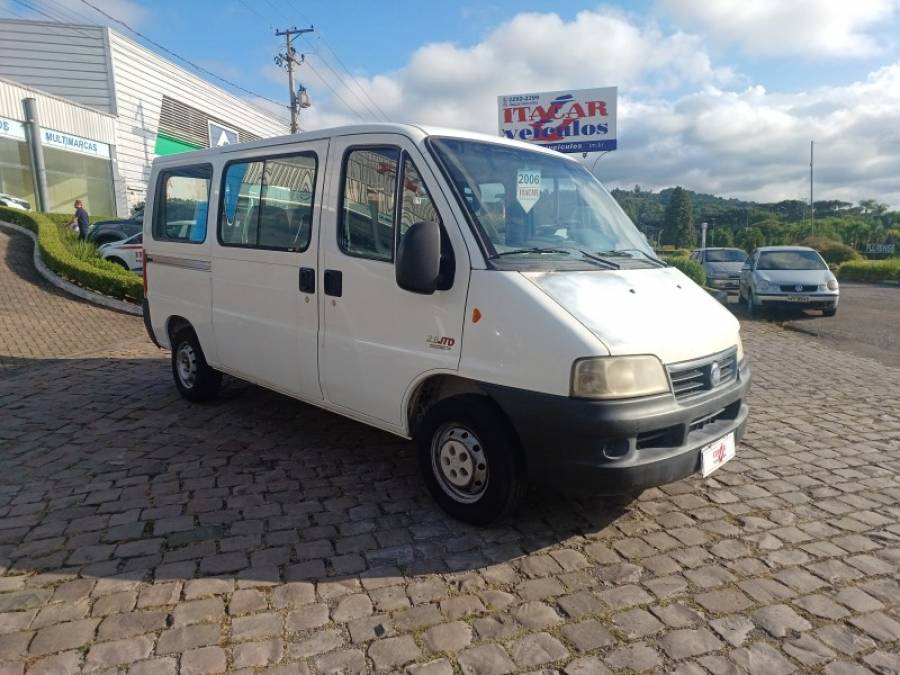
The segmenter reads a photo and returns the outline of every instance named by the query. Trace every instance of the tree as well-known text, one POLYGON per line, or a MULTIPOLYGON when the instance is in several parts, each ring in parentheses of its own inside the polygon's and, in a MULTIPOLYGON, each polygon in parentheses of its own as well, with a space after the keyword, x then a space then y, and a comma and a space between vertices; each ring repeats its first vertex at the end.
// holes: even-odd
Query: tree
POLYGON ((710 246, 719 247, 734 247, 734 237, 730 228, 726 226, 718 226, 711 229, 708 237, 710 246))
POLYGON ((684 248, 692 248, 695 244, 695 235, 693 217, 693 209, 690 195, 682 187, 676 187, 671 193, 670 198, 665 210, 664 221, 663 243, 675 245, 684 248))
POLYGON ((744 230, 739 238, 741 246, 748 254, 753 252, 757 248, 764 245, 765 241, 763 233, 761 230, 755 227, 751 227, 744 230))

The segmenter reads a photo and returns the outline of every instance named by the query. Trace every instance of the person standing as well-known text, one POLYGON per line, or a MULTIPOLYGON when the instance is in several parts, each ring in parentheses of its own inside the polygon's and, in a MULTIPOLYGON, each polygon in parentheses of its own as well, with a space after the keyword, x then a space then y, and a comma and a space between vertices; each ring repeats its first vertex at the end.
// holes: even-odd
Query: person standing
POLYGON ((74 217, 72 222, 73 228, 77 227, 80 239, 84 239, 87 237, 89 226, 89 215, 85 208, 84 208, 82 200, 76 200, 74 203, 75 212, 74 217))

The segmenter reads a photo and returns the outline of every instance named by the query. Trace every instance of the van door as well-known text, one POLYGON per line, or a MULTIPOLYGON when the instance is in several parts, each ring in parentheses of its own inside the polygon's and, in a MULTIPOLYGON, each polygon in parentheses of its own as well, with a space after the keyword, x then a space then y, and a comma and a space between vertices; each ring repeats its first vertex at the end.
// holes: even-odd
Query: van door
POLYGON ((327 400, 352 412, 402 428, 405 422, 404 396, 418 377, 427 372, 454 372, 458 369, 469 269, 468 257, 462 237, 434 174, 416 146, 403 136, 391 134, 369 134, 343 137, 332 140, 329 207, 324 215, 321 244, 323 323, 320 357, 321 377, 327 400), (431 295, 420 295, 400 289, 395 280, 394 258, 398 239, 414 223, 429 220, 441 222, 444 233, 442 289, 431 295))
POLYGON ((318 335, 319 325, 316 283, 318 228, 328 142, 321 141, 292 145, 290 151, 272 147, 230 158, 223 167, 217 237, 213 265, 213 322, 219 367, 242 377, 292 395, 313 400, 323 399, 318 377, 318 335))

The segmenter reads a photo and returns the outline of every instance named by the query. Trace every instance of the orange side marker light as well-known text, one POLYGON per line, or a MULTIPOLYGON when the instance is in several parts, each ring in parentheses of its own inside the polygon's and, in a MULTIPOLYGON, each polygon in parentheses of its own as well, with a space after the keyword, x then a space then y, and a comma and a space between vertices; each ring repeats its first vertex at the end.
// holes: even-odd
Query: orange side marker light
POLYGON ((479 309, 478 308, 474 308, 472 314, 472 319, 473 323, 477 323, 482 317, 482 315, 479 309))

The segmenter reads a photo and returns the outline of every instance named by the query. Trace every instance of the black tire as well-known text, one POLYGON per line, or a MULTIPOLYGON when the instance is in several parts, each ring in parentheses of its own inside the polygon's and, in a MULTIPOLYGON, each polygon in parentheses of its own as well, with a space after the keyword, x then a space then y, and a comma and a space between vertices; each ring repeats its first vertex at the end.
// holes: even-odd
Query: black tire
POLYGON ((429 408, 416 434, 420 469, 430 493, 443 510, 458 520, 475 525, 487 525, 513 512, 523 499, 527 486, 527 479, 518 441, 511 427, 499 409, 486 396, 464 395, 442 401, 429 408), (453 485, 450 472, 460 481, 469 480, 467 485, 453 485))
POLYGON ((208 401, 215 398, 221 385, 222 374, 208 365, 196 335, 192 329, 186 328, 177 332, 172 340, 171 362, 173 378, 180 393, 185 399, 196 402, 208 401))
POLYGON ((822 310, 822 315, 825 317, 830 317, 835 316, 837 311, 837 307, 832 307, 830 308, 826 308, 822 310))
POLYGON ((123 260, 119 258, 115 257, 111 257, 106 259, 118 265, 127 271, 131 271, 127 263, 123 260))

